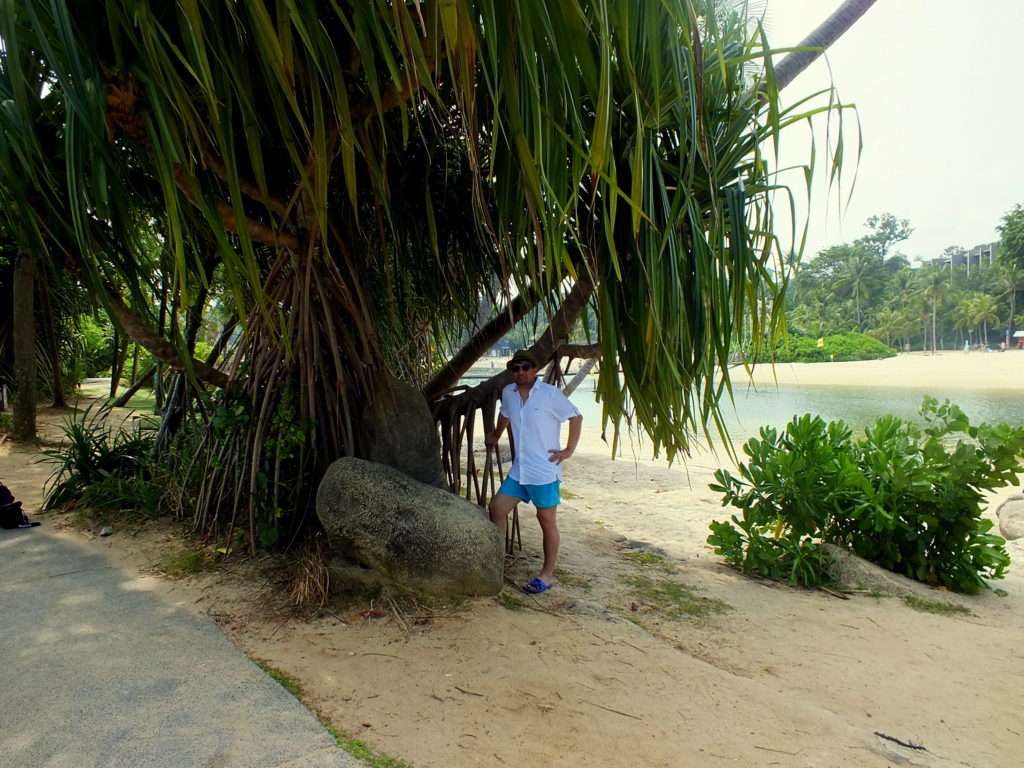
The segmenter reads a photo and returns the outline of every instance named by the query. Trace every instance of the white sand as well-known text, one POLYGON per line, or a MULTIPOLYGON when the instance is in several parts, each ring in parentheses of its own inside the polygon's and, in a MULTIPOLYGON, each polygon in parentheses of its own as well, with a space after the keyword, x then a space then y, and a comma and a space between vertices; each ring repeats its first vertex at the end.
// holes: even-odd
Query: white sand
MULTIPOLYGON (((769 383, 869 387, 900 387, 917 388, 932 386, 948 389, 1019 390, 1024 394, 1024 351, 1012 350, 1005 352, 941 352, 933 356, 925 353, 911 353, 881 360, 828 363, 777 364, 774 369, 769 365, 756 366, 751 379, 760 385, 769 383)), ((736 369, 733 380, 738 383, 746 377, 742 369, 736 369)))
MULTIPOLYGON (((724 566, 705 544, 710 520, 728 515, 707 486, 717 462, 712 456, 696 457, 686 469, 646 460, 610 460, 593 424, 587 424, 580 450, 566 466, 559 586, 548 595, 529 599, 507 588, 505 594, 523 607, 491 599, 472 600, 457 609, 398 620, 387 610, 366 614, 339 606, 311 622, 267 609, 277 603, 254 589, 254 575, 242 569, 160 584, 168 599, 213 613, 240 646, 301 680, 311 702, 339 727, 386 753, 422 766, 904 766, 1019 767, 1024 749, 1024 656, 1024 539, 1008 545, 1015 564, 1001 588, 1006 596, 989 593, 966 599, 973 615, 948 616, 917 612, 896 599, 859 596, 843 601, 820 591, 801 591, 747 579, 724 566), (721 601, 725 612, 673 617, 643 584, 684 584, 696 597, 721 601), (622 537, 650 542, 665 551, 666 563, 646 565, 627 556, 622 537), (927 753, 900 747, 875 732, 925 745, 927 753)), ((947 387, 981 374, 992 385, 1020 387, 1024 354, 971 354, 791 368, 801 382, 857 383, 941 374, 947 387)), ((147 568, 170 546, 166 533, 120 534, 94 542, 129 569, 147 568)), ((540 547, 538 527, 524 506, 524 553, 507 568, 510 580, 521 583, 537 572, 540 547)), ((30 505, 38 500, 38 475, 25 475, 30 455, 0 455, 0 473, 30 505)))

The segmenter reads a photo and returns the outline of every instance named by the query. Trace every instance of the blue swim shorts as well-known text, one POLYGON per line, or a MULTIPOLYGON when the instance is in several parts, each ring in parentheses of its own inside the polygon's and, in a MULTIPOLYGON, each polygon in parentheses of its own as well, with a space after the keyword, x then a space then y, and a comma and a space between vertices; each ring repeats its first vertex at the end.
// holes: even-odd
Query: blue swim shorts
POLYGON ((533 504, 538 509, 557 507, 560 503, 560 480, 541 485, 523 485, 509 476, 507 476, 499 488, 499 493, 516 497, 533 504))

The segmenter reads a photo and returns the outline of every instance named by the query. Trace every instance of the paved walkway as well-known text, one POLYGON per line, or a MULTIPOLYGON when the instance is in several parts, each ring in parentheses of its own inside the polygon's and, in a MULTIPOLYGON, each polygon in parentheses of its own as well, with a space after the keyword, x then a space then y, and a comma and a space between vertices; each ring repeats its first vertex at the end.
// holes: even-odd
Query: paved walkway
POLYGON ((47 534, 45 526, 23 531, 0 531, 0 767, 13 768, 351 768, 360 764, 341 750, 310 712, 241 653, 210 620, 176 607, 149 592, 99 554, 81 545, 47 534))

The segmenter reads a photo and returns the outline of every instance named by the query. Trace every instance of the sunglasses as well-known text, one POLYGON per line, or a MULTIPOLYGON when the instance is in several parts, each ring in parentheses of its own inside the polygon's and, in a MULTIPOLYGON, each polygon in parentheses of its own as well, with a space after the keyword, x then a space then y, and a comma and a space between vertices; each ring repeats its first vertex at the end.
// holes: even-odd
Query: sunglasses
POLYGON ((509 370, 514 373, 521 372, 527 372, 533 369, 533 365, 529 363, 520 364, 509 366, 509 370))

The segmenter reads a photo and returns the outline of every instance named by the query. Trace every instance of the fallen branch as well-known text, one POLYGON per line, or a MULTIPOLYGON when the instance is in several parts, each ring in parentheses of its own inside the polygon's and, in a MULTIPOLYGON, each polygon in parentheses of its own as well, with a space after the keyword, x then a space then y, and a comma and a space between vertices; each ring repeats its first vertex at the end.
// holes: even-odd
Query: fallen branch
POLYGON ((928 751, 927 748, 922 745, 908 741, 904 741, 898 738, 890 736, 882 732, 876 731, 875 730, 874 735, 907 748, 919 751, 928 751))
POLYGON ((580 700, 580 703, 588 704, 595 707, 609 712, 640 721, 644 721, 642 717, 596 703, 585 700, 580 700))
POLYGON ((824 592, 834 597, 844 600, 850 600, 849 596, 835 591, 823 586, 820 586, 819 589, 824 592))

